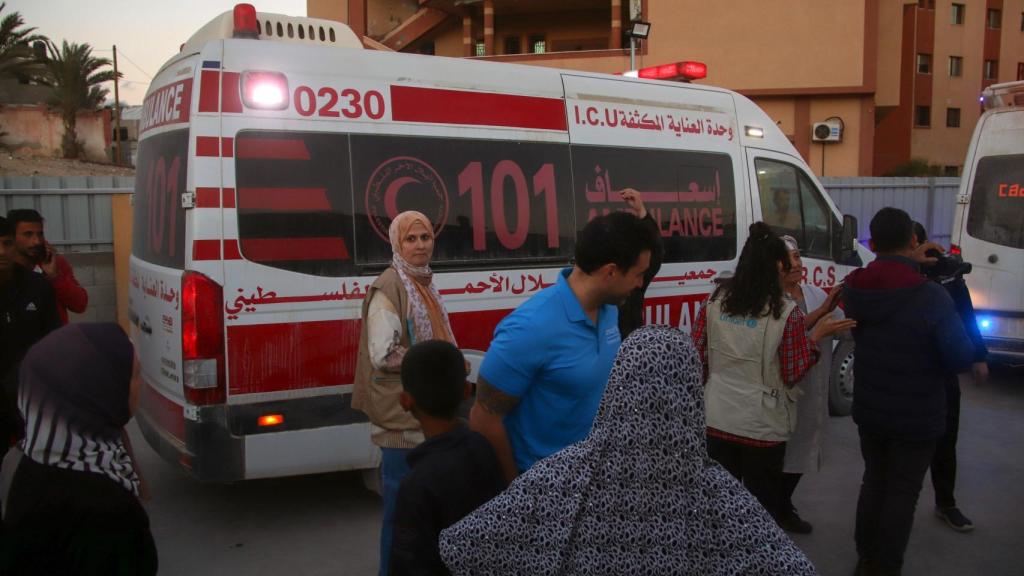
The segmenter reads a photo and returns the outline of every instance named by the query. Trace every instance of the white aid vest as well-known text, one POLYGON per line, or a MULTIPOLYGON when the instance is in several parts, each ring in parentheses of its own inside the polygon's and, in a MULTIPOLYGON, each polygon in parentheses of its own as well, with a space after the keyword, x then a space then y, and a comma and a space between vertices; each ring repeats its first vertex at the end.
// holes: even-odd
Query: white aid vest
POLYGON ((768 313, 759 318, 730 316, 722 311, 720 302, 712 299, 707 306, 707 354, 709 365, 709 376, 705 391, 706 414, 707 426, 738 436, 765 441, 787 441, 796 425, 796 391, 786 387, 783 382, 778 352, 787 319, 797 303, 785 298, 783 308, 778 320, 768 313))

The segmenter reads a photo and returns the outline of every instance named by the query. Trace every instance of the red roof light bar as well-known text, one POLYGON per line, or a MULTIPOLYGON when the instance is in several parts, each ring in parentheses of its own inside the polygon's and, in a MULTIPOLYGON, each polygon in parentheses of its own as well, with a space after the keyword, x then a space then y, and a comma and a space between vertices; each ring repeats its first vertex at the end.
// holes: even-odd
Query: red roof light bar
POLYGON ((678 80, 686 82, 699 79, 706 78, 707 74, 707 67, 704 63, 693 61, 684 61, 680 62, 638 69, 638 77, 648 79, 671 80, 678 80))

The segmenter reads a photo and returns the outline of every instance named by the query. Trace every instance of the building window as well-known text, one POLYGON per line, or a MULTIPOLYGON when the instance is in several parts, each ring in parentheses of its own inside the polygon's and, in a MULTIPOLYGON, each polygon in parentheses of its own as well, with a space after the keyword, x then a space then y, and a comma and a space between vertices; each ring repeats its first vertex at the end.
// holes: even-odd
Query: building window
POLYGON ((519 36, 507 36, 504 40, 504 54, 521 54, 521 42, 519 36))
POLYGON ((952 128, 956 128, 960 127, 960 108, 951 108, 947 108, 946 122, 946 126, 952 128))
POLYGON ((998 60, 985 60, 983 67, 983 79, 988 80, 996 80, 998 73, 998 60))
POLYGON ((1019 80, 1024 80, 1024 63, 1018 63, 1017 71, 1017 75, 1016 79, 1019 80))
POLYGON ((962 70, 963 58, 958 56, 949 56, 949 77, 962 77, 962 70))
POLYGON ((1021 24, 1020 28, 1023 33, 1024 31, 1024 12, 1022 12, 1021 15, 1021 24))
POLYGON ((997 29, 1001 28, 1001 10, 997 9, 987 9, 987 27, 991 29, 997 29))
POLYGON ((544 35, 534 35, 529 37, 529 44, 532 53, 543 53, 547 52, 546 47, 546 41, 544 35))
POLYGON ((931 68, 932 58, 930 54, 919 53, 917 56, 917 72, 920 74, 931 74, 931 68))
POLYGON ((484 42, 480 41, 475 43, 475 56, 486 56, 486 46, 484 42))
POLYGON ((954 165, 950 166, 943 166, 943 176, 950 177, 959 177, 959 166, 954 165))
POLYGON ((930 127, 930 106, 915 106, 915 126, 922 127, 930 127))
POLYGON ((918 8, 925 9, 934 10, 935 4, 935 0, 918 0, 918 8))
POLYGON ((964 25, 965 8, 964 4, 953 3, 952 5, 951 20, 952 25, 964 25))

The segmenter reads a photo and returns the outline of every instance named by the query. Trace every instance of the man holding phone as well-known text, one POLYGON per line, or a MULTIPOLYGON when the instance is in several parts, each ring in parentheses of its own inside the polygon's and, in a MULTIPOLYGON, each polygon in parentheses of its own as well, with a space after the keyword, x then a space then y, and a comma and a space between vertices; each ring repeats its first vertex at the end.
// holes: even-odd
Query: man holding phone
POLYGON ((62 325, 68 322, 67 310, 80 314, 84 312, 88 303, 88 293, 78 282, 73 273, 72 267, 62 255, 56 253, 51 245, 46 241, 44 233, 44 218, 34 209, 13 209, 8 212, 7 218, 14 231, 15 248, 14 255, 15 262, 24 268, 44 275, 53 288, 56 295, 57 307, 62 325))

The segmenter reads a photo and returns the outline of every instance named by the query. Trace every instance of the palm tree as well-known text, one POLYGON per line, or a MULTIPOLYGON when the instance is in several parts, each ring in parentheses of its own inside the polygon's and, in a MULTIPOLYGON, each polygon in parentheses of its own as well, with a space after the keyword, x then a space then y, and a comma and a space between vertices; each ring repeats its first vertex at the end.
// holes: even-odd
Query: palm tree
MULTIPOLYGON (((41 68, 33 52, 32 43, 40 41, 45 41, 45 37, 33 33, 37 28, 24 28, 24 21, 20 13, 14 12, 0 18, 0 77, 16 77, 20 78, 29 77, 39 72, 41 68)), ((0 14, 5 8, 7 3, 0 3, 0 14)))
POLYGON ((87 44, 69 43, 65 40, 59 50, 54 43, 47 41, 48 56, 43 62, 47 73, 41 82, 51 87, 52 95, 49 104, 61 114, 64 130, 62 141, 62 150, 64 158, 77 158, 80 151, 80 145, 77 139, 76 130, 77 113, 82 110, 96 110, 101 106, 110 91, 101 84, 115 80, 115 75, 112 69, 103 69, 111 64, 109 59, 92 57, 92 47, 87 44))

